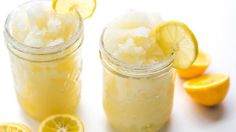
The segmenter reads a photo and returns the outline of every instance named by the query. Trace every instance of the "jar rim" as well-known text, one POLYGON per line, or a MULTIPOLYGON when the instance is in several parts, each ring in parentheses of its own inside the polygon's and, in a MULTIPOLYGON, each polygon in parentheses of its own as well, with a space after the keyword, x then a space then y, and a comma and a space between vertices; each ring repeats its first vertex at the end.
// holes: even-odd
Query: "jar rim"
POLYGON ((116 58, 105 48, 104 35, 107 29, 107 27, 105 27, 102 32, 102 34, 100 38, 100 52, 99 50, 100 57, 104 65, 108 66, 113 70, 117 70, 118 69, 122 71, 118 71, 122 74, 125 74, 136 75, 134 76, 138 75, 153 74, 160 73, 171 67, 174 59, 174 52, 173 52, 169 55, 163 59, 159 61, 153 63, 147 64, 130 64, 120 60, 116 58), (117 68, 112 68, 113 66, 117 68), (112 66, 109 66, 110 65, 112 66))
MULTIPOLYGON (((24 8, 22 7, 29 5, 27 4, 39 3, 48 2, 52 2, 49 0, 31 0, 22 4, 21 4, 11 11, 8 15, 5 22, 4 29, 4 33, 5 39, 7 39, 9 41, 7 45, 9 44, 15 49, 18 51, 34 55, 46 55, 55 54, 60 52, 64 50, 69 48, 82 37, 83 37, 83 20, 78 11, 76 9, 75 12, 77 16, 78 14, 79 23, 78 27, 71 37, 65 42, 61 42, 56 45, 47 47, 36 47, 28 45, 26 45, 22 42, 21 42, 16 39, 15 38, 10 31, 11 26, 10 28, 11 19, 17 9, 24 8)), ((80 46, 82 44, 79 44, 79 48, 80 46)))

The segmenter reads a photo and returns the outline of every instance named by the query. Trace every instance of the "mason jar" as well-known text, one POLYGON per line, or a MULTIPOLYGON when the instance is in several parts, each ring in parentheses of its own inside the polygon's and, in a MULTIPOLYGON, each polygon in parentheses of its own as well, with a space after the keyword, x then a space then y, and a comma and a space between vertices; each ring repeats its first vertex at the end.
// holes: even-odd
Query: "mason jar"
POLYGON ((31 6, 31 4, 37 3, 51 5, 51 1, 47 0, 45 1, 32 1, 24 4, 20 6, 9 14, 5 23, 5 28, 4 32, 5 40, 9 53, 10 57, 16 92, 17 97, 20 104, 23 109, 27 114, 36 119, 41 120, 53 114, 58 114, 62 113, 75 114, 77 108, 79 103, 80 98, 81 86, 81 69, 82 65, 81 52, 81 47, 83 40, 83 21, 80 17, 78 13, 76 14, 80 20, 79 21, 77 28, 74 34, 65 42, 54 46, 46 47, 34 47, 30 46, 18 41, 12 34, 11 27, 12 19, 17 10, 22 8, 31 6))
MULTIPOLYGON (((100 45, 100 55, 101 61, 103 65, 103 104, 106 116, 112 127, 121 132, 156 132, 159 128, 165 124, 170 116, 172 107, 173 99, 174 85, 175 75, 175 71, 172 67, 173 58, 173 54, 172 54, 161 61, 153 64, 138 65, 136 64, 129 64, 122 62, 114 57, 106 50, 102 34, 100 45)), ((106 28, 103 33, 104 34, 106 28)))

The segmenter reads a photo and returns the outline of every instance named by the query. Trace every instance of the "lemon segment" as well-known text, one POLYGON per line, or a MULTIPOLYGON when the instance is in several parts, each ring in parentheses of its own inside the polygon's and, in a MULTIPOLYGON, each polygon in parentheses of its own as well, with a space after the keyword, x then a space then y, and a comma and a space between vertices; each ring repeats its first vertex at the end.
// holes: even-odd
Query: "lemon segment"
POLYGON ((82 121, 77 117, 70 115, 64 114, 62 115, 54 115, 49 117, 42 122, 39 129, 39 132, 84 132, 84 129, 82 121))
POLYGON ((70 13, 74 10, 77 10, 80 14, 83 19, 86 19, 92 16, 96 8, 96 0, 53 0, 52 5, 53 9, 58 13, 63 13, 61 14, 70 13))
POLYGON ((225 74, 221 74, 217 73, 219 74, 209 74, 205 75, 192 79, 189 80, 184 83, 184 88, 187 93, 192 97, 192 99, 199 103, 203 105, 209 106, 213 106, 219 104, 225 97, 227 93, 229 86, 229 76, 225 74))
POLYGON ((179 76, 183 78, 191 78, 196 77, 200 75, 206 70, 210 63, 210 59, 211 60, 209 56, 210 55, 206 55, 208 54, 202 51, 199 51, 196 59, 193 64, 192 64, 190 68, 186 69, 178 69, 176 70, 179 76))
POLYGON ((173 65, 175 68, 184 69, 189 68, 192 64, 196 58, 198 53, 198 44, 196 39, 194 35, 190 29, 183 23, 175 21, 170 21, 160 24, 156 29, 156 38, 157 42, 160 46, 163 51, 166 55, 170 55, 170 54, 174 53, 174 58, 173 65))
POLYGON ((14 123, 4 123, 0 124, 0 132, 31 132, 31 130, 26 126, 22 124, 14 123))

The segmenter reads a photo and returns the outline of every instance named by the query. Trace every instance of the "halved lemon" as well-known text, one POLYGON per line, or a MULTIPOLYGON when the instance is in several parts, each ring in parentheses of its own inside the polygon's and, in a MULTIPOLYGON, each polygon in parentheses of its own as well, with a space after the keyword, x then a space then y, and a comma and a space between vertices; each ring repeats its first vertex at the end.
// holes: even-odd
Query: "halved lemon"
POLYGON ((174 58, 173 65, 175 68, 184 69, 189 68, 192 64, 196 58, 198 53, 198 44, 196 39, 194 35, 190 29, 183 23, 175 21, 167 21, 169 22, 165 22, 159 25, 156 30, 156 39, 161 48, 166 55, 170 55, 170 54, 174 53, 174 58))
POLYGON ((196 59, 193 64, 192 64, 190 68, 186 69, 177 69, 177 72, 180 77, 185 78, 192 78, 200 75, 206 70, 210 63, 210 59, 209 55, 206 55, 208 54, 200 50, 198 53, 198 55, 196 59))
POLYGON ((39 132, 84 132, 84 129, 82 121, 77 117, 72 115, 62 114, 63 115, 59 114, 61 115, 54 115, 49 117, 42 122, 39 129, 39 132))
POLYGON ((229 76, 225 74, 223 74, 217 73, 219 74, 209 74, 205 75, 192 79, 189 80, 184 83, 184 88, 188 94, 192 97, 192 99, 201 104, 208 106, 213 106, 220 103, 225 97, 227 94, 227 93, 229 86, 229 76))
POLYGON ((15 123, 4 123, 0 124, 0 132, 31 132, 31 131, 28 127, 23 124, 15 123))
POLYGON ((96 8, 96 0, 53 0, 52 5, 53 9, 58 13, 62 13, 63 14, 72 12, 75 8, 80 14, 83 19, 86 19, 92 16, 96 8))

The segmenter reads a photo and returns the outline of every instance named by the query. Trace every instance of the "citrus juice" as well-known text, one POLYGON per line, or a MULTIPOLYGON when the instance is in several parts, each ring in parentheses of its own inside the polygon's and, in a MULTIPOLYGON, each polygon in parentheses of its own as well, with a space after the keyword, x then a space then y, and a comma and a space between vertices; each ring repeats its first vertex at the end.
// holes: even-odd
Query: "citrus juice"
POLYGON ((19 102, 25 112, 36 119, 41 120, 53 114, 67 113, 74 114, 79 102, 81 85, 80 81, 81 67, 81 50, 80 46, 83 38, 83 25, 81 20, 79 14, 75 12, 70 14, 58 14, 52 9, 50 1, 33 1, 22 5, 10 14, 6 22, 5 38, 10 54, 12 65, 13 74, 15 82, 16 92, 19 102))
POLYGON ((173 68, 184 69, 189 68, 197 57, 198 51, 198 43, 192 31, 183 22, 173 21, 163 22, 159 15, 132 11, 116 19, 105 28, 101 38, 100 55, 104 68, 104 98, 103 102, 106 115, 112 126, 121 132, 156 132, 168 119, 170 115, 172 106, 175 75, 173 68))
POLYGON ((173 71, 170 71, 160 77, 154 77, 149 79, 145 78, 134 78, 122 77, 104 69, 104 100, 103 102, 105 111, 108 119, 110 123, 113 127, 121 132, 154 132, 160 128, 169 118, 171 112, 173 100, 174 84, 174 76, 173 71))
POLYGON ((172 55, 166 55, 157 43, 154 28, 162 22, 162 20, 158 15, 141 13, 136 11, 132 11, 127 14, 116 19, 105 28, 102 38, 101 50, 100 48, 102 61, 104 65, 103 79, 104 95, 103 103, 105 112, 110 123, 113 127, 121 132, 156 132, 168 119, 171 113, 173 98, 175 71, 170 67, 173 60, 172 55))

